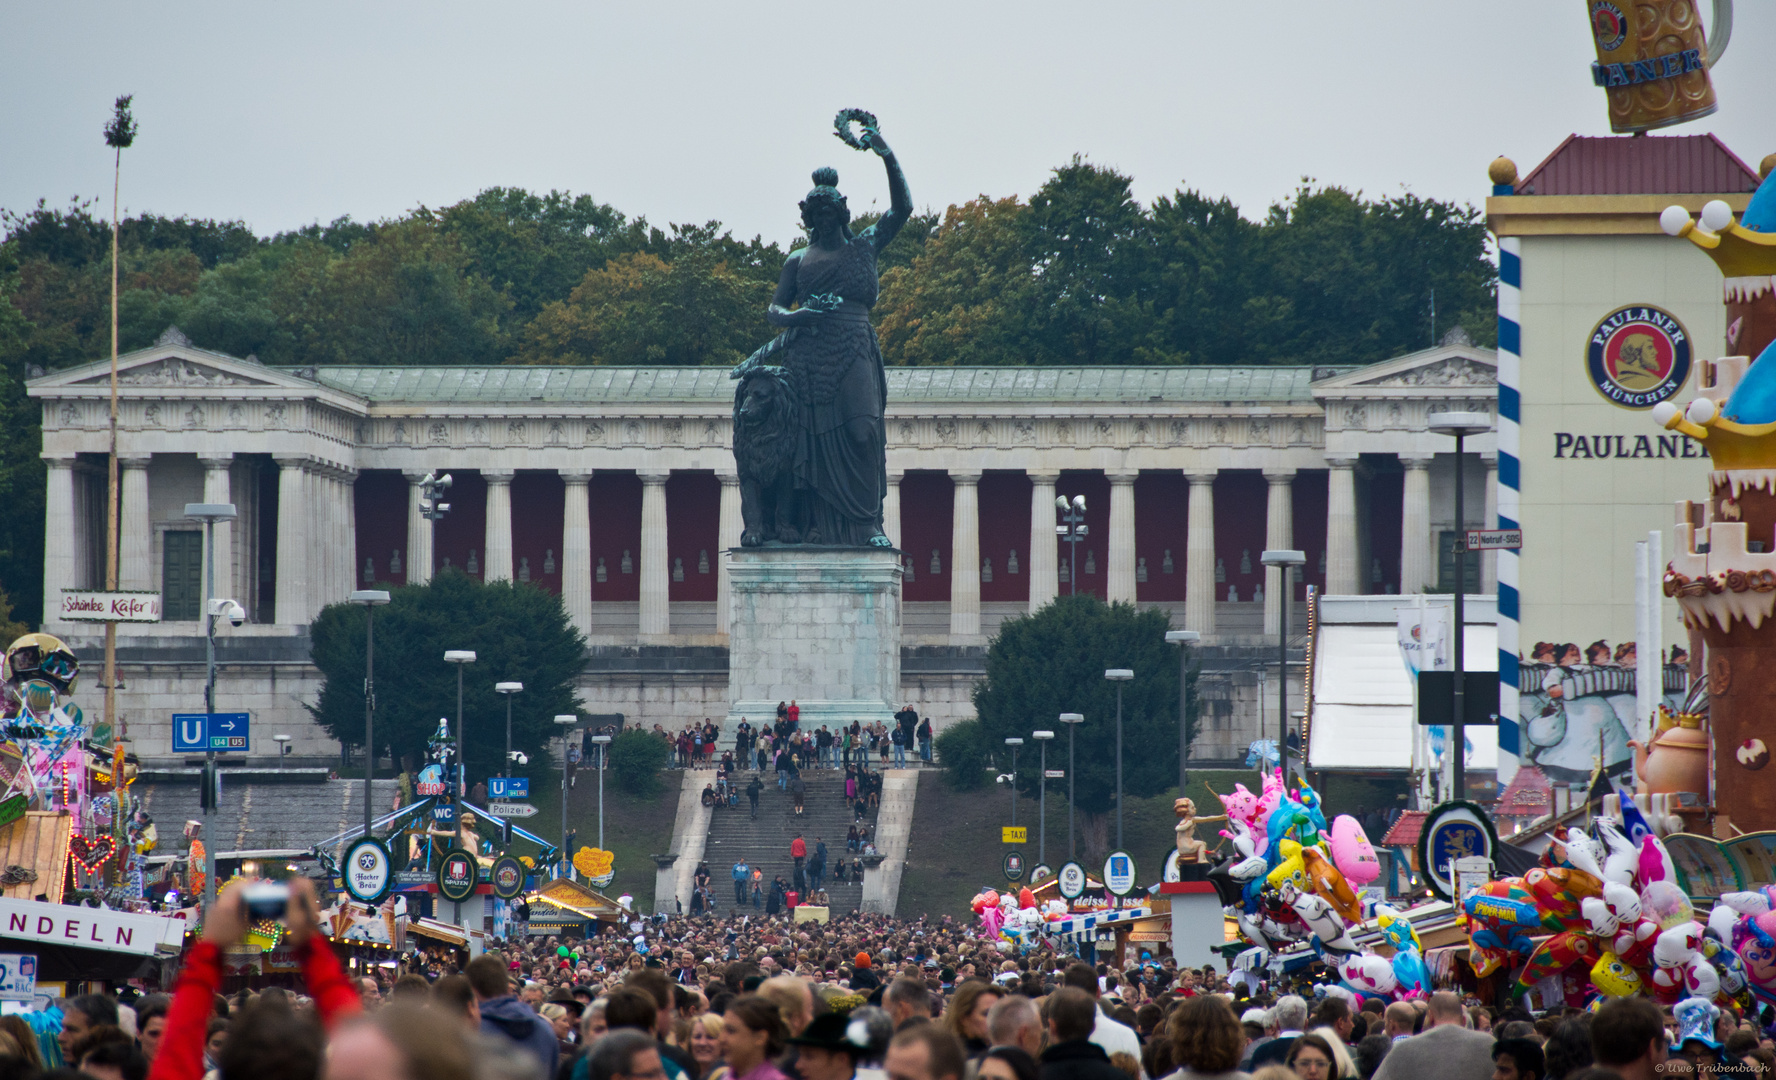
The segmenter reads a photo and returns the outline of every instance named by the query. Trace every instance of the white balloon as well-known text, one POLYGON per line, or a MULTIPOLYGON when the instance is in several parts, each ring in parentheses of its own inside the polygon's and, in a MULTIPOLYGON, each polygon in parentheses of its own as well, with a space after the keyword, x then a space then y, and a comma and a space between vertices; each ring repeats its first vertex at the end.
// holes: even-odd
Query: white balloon
POLYGON ((1686 418, 1698 426, 1704 426, 1715 418, 1717 411, 1715 403, 1709 398, 1698 398, 1690 403, 1685 412, 1686 418))
POLYGON ((1679 411, 1676 405, 1669 401, 1664 401, 1655 405, 1651 411, 1653 421, 1663 427, 1667 426, 1672 419, 1677 416, 1679 411))
POLYGON ((1659 219, 1661 227, 1667 234, 1675 237, 1681 235, 1683 227, 1691 222, 1689 212, 1679 205, 1670 205, 1662 212, 1659 219))
POLYGON ((1704 227, 1713 232, 1720 232, 1727 228, 1733 222, 1733 212, 1726 202, 1719 200, 1712 200, 1704 204, 1701 213, 1701 221, 1704 227))

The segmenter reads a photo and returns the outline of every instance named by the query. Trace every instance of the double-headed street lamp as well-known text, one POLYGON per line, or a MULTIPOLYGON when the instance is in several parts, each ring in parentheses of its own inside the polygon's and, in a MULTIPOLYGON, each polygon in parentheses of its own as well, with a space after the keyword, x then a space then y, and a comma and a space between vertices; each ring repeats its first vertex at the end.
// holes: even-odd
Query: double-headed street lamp
POLYGON ((599 848, 604 851, 604 784, 605 762, 608 747, 612 740, 611 736, 607 734, 595 734, 592 738, 593 743, 597 746, 599 757, 599 848))
POLYGON ((1427 426, 1430 431, 1453 436, 1455 441, 1455 471, 1454 494, 1456 572, 1453 593, 1453 637, 1452 646, 1453 728, 1450 752, 1452 756, 1452 799, 1464 799, 1465 771, 1465 664, 1464 649, 1466 568, 1468 559, 1464 499, 1464 438, 1492 430, 1491 416, 1476 412, 1432 412, 1427 417, 1427 426))
POLYGON ((1069 736, 1068 792, 1069 844, 1069 861, 1076 861, 1074 804, 1075 798, 1074 778, 1076 773, 1075 748, 1075 733, 1077 725, 1084 721, 1083 713, 1061 713, 1058 718, 1060 722, 1068 726, 1069 736))
POLYGON ((1010 777, 1010 785, 1012 792, 1011 826, 1015 828, 1017 824, 1018 794, 1017 785, 1017 758, 1019 748, 1023 745, 1025 740, 1019 737, 1008 737, 1004 741, 1007 746, 1011 748, 1012 760, 1012 769, 1010 777))
POLYGON ((1070 501, 1064 496, 1057 496, 1055 501, 1061 523, 1056 525, 1056 532, 1061 541, 1069 544, 1069 595, 1075 595, 1077 588, 1077 544, 1089 536, 1089 528, 1085 523, 1086 500, 1083 494, 1077 494, 1070 501))
POLYGON ((452 793, 457 799, 466 793, 466 771, 464 763, 463 722, 463 665, 477 661, 477 653, 473 650, 446 650, 443 659, 456 667, 457 679, 457 702, 455 740, 456 744, 456 781, 452 793))
POLYGON ((1288 637, 1289 613, 1293 597, 1293 569, 1306 563, 1305 553, 1301 550, 1285 549, 1267 549, 1261 553, 1261 564, 1280 569, 1280 621, 1279 625, 1278 732, 1277 748, 1282 779, 1286 787, 1288 779, 1287 744, 1288 724, 1288 637))
POLYGON ((1046 743, 1054 738, 1054 732, 1050 730, 1037 730, 1032 733, 1032 737, 1039 743, 1040 750, 1039 823, 1039 865, 1046 865, 1046 743))
MULTIPOLYGON (((244 622, 244 612, 234 600, 220 601, 213 597, 214 565, 215 561, 214 526, 218 521, 233 521, 237 516, 236 506, 230 503, 191 503, 184 506, 185 517, 204 523, 204 610, 206 646, 206 674, 204 694, 207 733, 208 716, 215 713, 214 698, 216 676, 215 635, 217 617, 225 614, 244 622)), ((214 750, 206 747, 202 799, 206 859, 204 901, 206 912, 214 905, 216 894, 216 839, 209 825, 219 787, 216 781, 216 758, 214 750)), ((111 700, 112 690, 107 688, 107 703, 111 700)))
POLYGON ((371 838, 373 816, 373 802, 372 787, 375 759, 373 731, 374 691, 373 642, 373 623, 374 607, 390 603, 390 593, 385 590, 357 590, 350 594, 348 602, 364 606, 366 610, 366 676, 364 685, 366 702, 365 725, 366 762, 365 769, 364 838, 371 838))
MULTIPOLYGON (((567 740, 571 738, 573 725, 578 724, 579 718, 576 714, 563 714, 554 716, 554 722, 560 726, 564 738, 561 765, 561 815, 562 857, 564 864, 570 865, 567 836, 567 801, 568 797, 567 774, 568 745, 567 740)), ((564 872, 560 876, 566 876, 564 872)))
MULTIPOLYGON (((512 697, 523 690, 523 683, 515 681, 497 682, 494 690, 506 696, 506 716, 505 755, 501 769, 508 777, 511 773, 515 758, 511 747, 512 697)), ((501 817, 502 836, 505 846, 509 848, 511 839, 511 826, 509 818, 501 817)))
POLYGON ((1166 631, 1165 641, 1179 645, 1180 665, 1179 733, 1180 766, 1179 777, 1179 798, 1185 797, 1188 774, 1188 732, 1187 725, 1189 646, 1200 642, 1200 632, 1185 630, 1166 631))
POLYGON ((1131 680, 1135 673, 1130 669, 1108 669, 1105 673, 1105 678, 1117 684, 1116 737, 1116 792, 1117 814, 1117 850, 1123 850, 1124 801, 1123 794, 1123 743, 1122 702, 1123 692, 1122 683, 1131 680))

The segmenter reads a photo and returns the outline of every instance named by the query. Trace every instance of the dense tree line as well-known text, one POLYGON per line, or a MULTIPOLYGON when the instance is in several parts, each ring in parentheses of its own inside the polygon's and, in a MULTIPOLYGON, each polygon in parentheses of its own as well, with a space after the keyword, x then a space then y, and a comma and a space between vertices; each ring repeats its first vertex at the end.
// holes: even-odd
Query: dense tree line
MULTIPOLYGON (((1305 181, 1291 198, 1250 221, 1229 201, 1181 189, 1144 207, 1133 198, 1127 175, 1075 158, 1027 199, 982 197, 914 220, 885 254, 877 324, 891 364, 1358 364, 1424 347, 1458 324, 1479 341, 1492 340, 1493 278, 1481 215, 1471 207, 1412 197, 1375 198, 1305 181)), ((175 323, 199 346, 275 364, 732 364, 770 337, 763 313, 787 252, 776 243, 738 240, 717 222, 661 228, 583 195, 492 188, 455 205, 370 224, 345 219, 261 238, 244 223, 146 214, 123 221, 119 233, 121 348, 140 348, 175 323)), ((110 224, 94 201, 0 212, 0 494, 13 512, 0 519, 0 581, 28 619, 40 610, 42 476, 36 416, 21 388, 29 374, 102 358, 109 349, 110 224)))

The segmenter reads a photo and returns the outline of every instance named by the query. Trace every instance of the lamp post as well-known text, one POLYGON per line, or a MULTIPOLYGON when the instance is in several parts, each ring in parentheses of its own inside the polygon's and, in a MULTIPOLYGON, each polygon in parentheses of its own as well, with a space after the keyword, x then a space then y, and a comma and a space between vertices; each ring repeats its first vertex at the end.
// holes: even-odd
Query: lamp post
POLYGON ((477 653, 472 650, 447 650, 444 654, 444 660, 456 667, 457 679, 456 744, 456 766, 457 782, 453 787, 452 795, 458 798, 467 791, 464 762, 463 725, 463 665, 477 661, 477 653))
MULTIPOLYGON (((578 723, 579 717, 574 714, 562 714, 554 716, 554 723, 560 726, 563 737, 563 749, 561 765, 561 813, 560 818, 562 842, 562 858, 564 866, 570 865, 567 838, 567 800, 568 796, 567 777, 567 740, 571 738, 572 726, 578 723)), ((566 869, 557 876, 566 876, 566 869)))
POLYGON ((599 848, 604 851, 604 777, 606 756, 612 737, 607 734, 597 734, 591 737, 599 752, 599 848))
MULTIPOLYGON (((503 772, 509 777, 513 769, 514 757, 511 747, 512 697, 523 690, 523 683, 514 681, 496 682, 495 691, 506 696, 506 708, 505 754, 501 767, 503 772)), ((509 848, 511 837, 511 828, 510 819, 501 817, 501 831, 504 845, 509 848)))
POLYGON ((1286 744, 1288 721, 1288 639, 1289 611, 1293 597, 1293 568, 1305 564, 1306 559, 1303 551, 1290 549, 1270 549, 1262 552, 1261 561, 1262 565, 1279 568, 1281 574, 1280 595, 1278 707, 1278 744, 1279 768, 1286 788, 1288 778, 1288 768, 1286 744))
POLYGON ((1089 528, 1085 523, 1086 502, 1083 494, 1077 494, 1070 501, 1064 496, 1057 496, 1056 505, 1063 523, 1056 526, 1056 531, 1061 540, 1069 545, 1069 596, 1076 594, 1077 578, 1077 544, 1089 535, 1089 528))
POLYGON ((1075 733, 1077 725, 1084 721, 1083 713, 1063 713, 1058 716, 1059 722, 1068 725, 1069 739, 1068 791, 1069 806, 1068 810, 1069 826, 1069 861, 1076 861, 1074 793, 1075 761, 1075 733))
POLYGON ((1017 783, 1017 764, 1018 750, 1024 743, 1024 739, 1017 737, 1008 737, 1004 741, 1007 746, 1011 748, 1012 758, 1012 768, 1010 784, 1012 792, 1012 802, 1011 825, 1014 829, 1017 825, 1018 796, 1017 783))
POLYGON ((1464 799, 1465 769, 1465 677, 1464 637, 1467 552, 1464 495, 1464 440, 1466 436, 1483 433, 1492 429, 1491 418, 1483 412, 1432 412, 1427 417, 1427 428, 1433 432, 1453 436, 1455 441, 1455 471, 1454 494, 1456 572, 1453 594, 1452 690, 1452 799, 1464 799))
POLYGON ((1116 735, 1116 763, 1117 849, 1122 851, 1124 842, 1123 835, 1124 814, 1123 801, 1123 750, 1122 700, 1123 692, 1122 683, 1131 680, 1134 674, 1131 669, 1106 669, 1105 678, 1117 684, 1116 735))
POLYGON ((1040 763, 1041 767, 1039 793, 1039 865, 1046 865, 1046 743, 1054 738, 1054 732, 1050 730, 1037 730, 1032 733, 1032 737, 1040 744, 1040 763))
POLYGON ((1200 632, 1185 630, 1166 631, 1165 638, 1167 642, 1179 645, 1180 665, 1179 729, 1180 770, 1179 775, 1179 798, 1185 797, 1188 768, 1188 747, 1189 741, 1187 724, 1189 648, 1200 641, 1200 632))
POLYGON ((390 603, 390 593, 384 590, 356 590, 349 595, 349 602, 366 607, 366 663, 365 696, 366 700, 365 727, 366 758, 365 769, 365 806, 364 837, 370 838, 373 818, 373 803, 372 786, 375 758, 373 731, 373 712, 374 708, 373 625, 374 607, 390 603))
POLYGON ((289 744, 293 737, 287 734, 278 734, 273 736, 274 741, 278 744, 279 765, 277 770, 282 771, 284 767, 284 758, 289 750, 289 744))
MULTIPOLYGON (((213 598, 214 556, 214 524, 219 521, 233 521, 238 515, 234 504, 190 503, 184 506, 185 517, 203 522, 205 537, 204 560, 204 596, 206 655, 206 673, 204 695, 207 731, 208 716, 214 713, 214 696, 216 676, 215 641, 216 620, 221 611, 213 598)), ((203 805, 205 847, 205 876, 204 903, 206 912, 213 906, 216 896, 215 836, 209 826, 214 810, 216 757, 213 749, 206 747, 203 781, 204 786, 203 805)), ((107 689, 108 704, 113 691, 107 689)))

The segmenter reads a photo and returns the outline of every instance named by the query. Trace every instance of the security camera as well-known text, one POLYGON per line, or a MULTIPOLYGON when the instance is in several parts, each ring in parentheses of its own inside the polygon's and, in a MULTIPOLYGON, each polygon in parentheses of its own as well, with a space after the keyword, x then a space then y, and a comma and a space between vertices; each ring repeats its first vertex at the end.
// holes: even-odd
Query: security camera
POLYGON ((996 783, 1002 784, 1011 783, 1014 779, 1014 775, 1009 773, 1004 774, 997 774, 996 779, 996 783))
POLYGON ((209 613, 212 617, 225 618, 235 627, 243 625, 247 617, 246 611, 237 601, 230 599, 216 599, 210 601, 210 608, 209 613))
POLYGON ((512 751, 509 756, 512 761, 519 765, 528 765, 529 761, 528 756, 522 752, 512 751))

